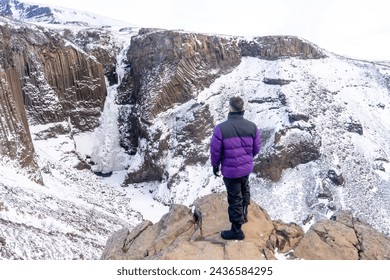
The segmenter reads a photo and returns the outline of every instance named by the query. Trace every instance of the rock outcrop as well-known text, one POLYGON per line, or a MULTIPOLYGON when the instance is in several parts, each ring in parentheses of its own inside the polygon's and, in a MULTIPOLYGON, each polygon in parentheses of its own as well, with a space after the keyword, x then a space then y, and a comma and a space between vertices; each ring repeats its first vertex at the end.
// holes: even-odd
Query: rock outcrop
POLYGON ((36 174, 38 167, 35 157, 34 149, 30 133, 24 105, 22 89, 20 79, 20 75, 17 71, 16 67, 7 61, 12 54, 11 46, 7 42, 10 38, 10 32, 6 27, 0 26, 0 34, 1 38, 0 43, 0 129, 0 155, 16 160, 22 167, 30 169, 34 175, 32 179, 38 182, 42 182, 41 174, 36 174))
MULTIPOLYGON (((17 74, 15 78, 20 80, 20 89, 30 122, 40 124, 63 121, 69 118, 73 125, 80 130, 90 130, 98 125, 98 119, 105 100, 106 92, 105 80, 102 65, 84 53, 65 43, 58 33, 36 27, 32 29, 24 26, 17 28, 5 25, 0 27, 1 46, 0 44, 1 62, 5 70, 13 66, 17 74)), ((9 81, 16 85, 17 81, 9 81)))
POLYGON ((243 56, 259 57, 257 58, 272 60, 289 57, 297 57, 301 59, 317 59, 327 57, 319 48, 315 46, 311 43, 300 38, 293 36, 263 36, 261 37, 254 37, 251 41, 243 40, 240 42, 240 46, 241 50, 243 56))
POLYGON ((367 224, 353 217, 351 213, 343 211, 329 220, 320 221, 312 226, 302 239, 296 248, 294 253, 297 257, 305 259, 318 259, 322 260, 326 259, 371 260, 390 260, 390 238, 375 230, 367 224))
POLYGON ((245 242, 237 243, 223 240, 220 236, 220 230, 230 228, 226 208, 227 210, 226 192, 203 197, 194 203, 195 211, 183 205, 173 205, 168 213, 156 224, 146 221, 139 225, 131 231, 127 229, 123 229, 115 233, 108 241, 101 259, 246 259, 259 259, 274 258, 272 253, 266 246, 268 238, 273 232, 273 224, 267 213, 260 207, 252 202, 250 206, 249 222, 243 226, 246 236, 245 242))
MULTIPOLYGON (((104 74, 107 79, 110 86, 119 83, 118 82, 117 56, 123 47, 115 38, 114 34, 109 30, 101 28, 88 28, 73 32, 66 28, 63 33, 63 37, 79 47, 85 52, 96 58, 97 61, 102 64, 104 70, 104 74)), ((130 35, 131 29, 127 31, 125 29, 122 33, 129 34, 129 42, 130 40, 130 35)))
POLYGON ((342 212, 331 220, 323 220, 313 225, 306 234, 301 227, 293 223, 287 224, 279 220, 273 221, 264 209, 254 202, 250 203, 248 222, 242 226, 246 236, 245 240, 239 242, 223 240, 220 236, 221 230, 230 228, 227 212, 226 192, 205 196, 195 201, 193 206, 194 210, 182 205, 173 205, 168 213, 162 217, 158 223, 153 224, 149 221, 145 221, 131 230, 125 228, 114 233, 109 239, 101 258, 108 259, 221 259, 276 259, 283 253, 283 258, 294 259, 320 259, 325 260, 346 259, 350 260, 365 259, 390 259, 390 238, 378 232, 368 225, 356 219, 348 212, 342 212))
POLYGON ((321 142, 318 136, 313 133, 311 128, 304 128, 291 126, 292 127, 276 132, 273 146, 274 148, 269 150, 266 154, 256 160, 254 171, 261 176, 276 182, 279 181, 282 175, 283 171, 289 168, 293 168, 298 165, 306 163, 320 158, 321 153, 320 152, 321 142))

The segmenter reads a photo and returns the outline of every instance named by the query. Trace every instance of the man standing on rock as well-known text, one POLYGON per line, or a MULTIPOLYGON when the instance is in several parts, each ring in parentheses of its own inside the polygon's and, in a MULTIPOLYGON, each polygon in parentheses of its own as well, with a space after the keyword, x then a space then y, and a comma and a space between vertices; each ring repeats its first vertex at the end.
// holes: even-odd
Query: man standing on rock
POLYGON ((250 202, 250 189, 248 183, 249 174, 253 171, 253 158, 259 153, 260 147, 260 133, 256 125, 243 117, 244 113, 244 102, 242 98, 238 97, 232 97, 229 101, 229 110, 228 119, 215 127, 211 141, 210 148, 211 163, 213 168, 213 172, 215 176, 219 176, 220 166, 227 192, 228 200, 228 211, 229 219, 232 225, 230 230, 225 230, 221 232, 221 237, 228 240, 232 239, 243 240, 245 235, 241 228, 243 224, 247 221, 248 206, 250 202))

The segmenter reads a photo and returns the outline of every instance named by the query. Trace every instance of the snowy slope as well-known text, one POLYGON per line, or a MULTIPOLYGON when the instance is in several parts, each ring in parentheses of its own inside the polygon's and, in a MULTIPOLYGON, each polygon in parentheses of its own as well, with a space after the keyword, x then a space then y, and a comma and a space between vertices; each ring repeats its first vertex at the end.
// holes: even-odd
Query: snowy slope
POLYGON ((268 106, 251 106, 248 117, 254 120, 264 130, 269 130, 279 126, 292 126, 288 120, 288 112, 311 116, 307 124, 303 121, 294 124, 302 127, 315 125, 314 133, 321 139, 321 158, 317 161, 298 166, 285 172, 280 182, 272 184, 261 180, 254 180, 253 187, 254 199, 267 209, 273 218, 279 218, 287 222, 301 222, 310 214, 320 217, 328 217, 333 213, 322 204, 330 203, 317 198, 319 191, 326 185, 330 190, 332 203, 337 210, 348 209, 384 233, 390 234, 389 206, 390 198, 389 185, 390 175, 389 162, 390 146, 387 140, 390 134, 390 98, 388 84, 381 72, 390 70, 373 64, 345 59, 340 57, 331 56, 327 59, 303 61, 293 59, 274 62, 262 62, 251 59, 250 64, 255 63, 258 70, 248 74, 251 79, 266 77, 287 79, 295 81, 279 89, 263 85, 248 89, 248 83, 243 83, 248 100, 261 96, 273 96, 280 89, 286 97, 289 111, 280 110, 270 110, 268 106), (342 174, 346 180, 345 186, 334 186, 326 180, 327 170, 335 170, 337 174, 342 174), (352 121, 361 124, 364 131, 363 135, 345 129, 352 121))
MULTIPOLYGON (((45 186, 38 185, 29 180, 20 167, 5 159, 1 159, 0 170, 0 237, 5 238, 6 245, 0 248, 0 259, 99 259, 108 237, 115 231, 125 227, 131 228, 146 219, 156 222, 160 217, 160 213, 165 213, 168 209, 158 203, 148 196, 148 190, 142 189, 123 189, 120 185, 124 176, 123 172, 115 172, 111 178, 101 178, 96 176, 89 170, 77 170, 74 166, 80 161, 75 151, 75 141, 68 135, 59 135, 47 140, 39 140, 35 138, 34 145, 38 155, 45 186)), ((48 126, 32 126, 32 134, 36 135, 48 128, 48 126)), ((67 122, 53 125, 68 126, 67 122)))

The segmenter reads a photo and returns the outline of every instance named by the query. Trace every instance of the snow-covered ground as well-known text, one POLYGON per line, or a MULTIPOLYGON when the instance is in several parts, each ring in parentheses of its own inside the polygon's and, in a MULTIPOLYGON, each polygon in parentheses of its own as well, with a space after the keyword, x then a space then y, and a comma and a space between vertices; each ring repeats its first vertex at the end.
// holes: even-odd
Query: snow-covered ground
MULTIPOLYGON (((96 176, 91 170, 78 170, 73 167, 79 162, 74 140, 68 135, 60 135, 47 140, 35 140, 34 144, 42 171, 45 186, 39 185, 29 180, 27 176, 20 167, 10 161, 3 158, 0 165, 0 236, 5 238, 6 246, 1 247, 0 258, 11 259, 71 259, 76 258, 95 259, 99 258, 107 240, 111 233, 123 227, 131 228, 146 219, 156 222, 160 219, 161 215, 168 211, 167 207, 153 200, 148 188, 122 188, 121 184, 124 178, 124 171, 114 171, 113 177, 105 178, 96 176)), ((47 128, 47 126, 37 126, 31 128, 33 135, 47 128)), ((67 126, 67 123, 56 124, 67 126)))

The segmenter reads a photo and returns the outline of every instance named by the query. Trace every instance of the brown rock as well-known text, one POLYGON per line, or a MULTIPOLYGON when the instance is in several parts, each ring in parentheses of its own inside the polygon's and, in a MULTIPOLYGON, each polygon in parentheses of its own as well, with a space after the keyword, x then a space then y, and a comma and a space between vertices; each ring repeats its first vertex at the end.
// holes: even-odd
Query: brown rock
POLYGON ((14 68, 18 80, 20 84, 20 89, 12 88, 22 92, 22 102, 26 108, 27 114, 31 123, 41 124, 64 121, 69 117, 75 127, 84 130, 91 130, 97 126, 106 95, 106 89, 104 73, 102 65, 87 55, 80 52, 71 46, 67 46, 58 33, 36 29, 32 30, 26 27, 15 28, 6 25, 0 27, 0 62, 5 70, 14 68))
POLYGON ((364 223, 359 221, 355 221, 354 226, 359 242, 359 251, 360 259, 367 260, 390 260, 390 238, 387 236, 377 231, 370 226, 364 223))
POLYGON ((41 184, 43 183, 41 175, 38 169, 38 165, 35 158, 35 153, 27 121, 26 114, 23 104, 23 100, 19 78, 15 68, 8 68, 6 72, 0 68, 0 143, 0 155, 17 160, 23 168, 28 168, 31 172, 31 179, 41 184))
POLYGON ((220 244, 215 244, 210 242, 204 241, 199 241, 195 242, 181 242, 174 246, 169 247, 160 254, 151 257, 150 259, 177 260, 220 260, 225 258, 225 254, 224 247, 220 244))
POLYGON ((379 232, 367 224, 353 217, 350 211, 342 211, 330 220, 321 221, 316 224, 306 233, 305 237, 301 240, 294 253, 298 257, 306 259, 348 259, 385 260, 390 259, 390 238, 382 233, 379 232))
POLYGON ((270 237, 268 246, 269 248, 278 249, 278 252, 286 253, 294 249, 297 245, 300 240, 304 235, 304 231, 301 227, 294 223, 286 224, 279 220, 273 222, 274 229, 270 237))
MULTIPOLYGON (((62 109, 62 116, 58 116, 65 118, 69 117, 75 127, 82 131, 91 130, 99 124, 99 117, 105 101, 106 91, 106 85, 102 65, 92 59, 87 57, 72 47, 68 46, 63 48, 42 48, 40 52, 40 60, 44 66, 43 70, 48 83, 55 91, 58 98, 58 102, 62 109)), ((34 106, 28 106, 29 110, 34 110, 34 106)), ((40 113, 35 111, 35 115, 40 113)))
MULTIPOLYGON (((227 201, 227 196, 226 192, 213 195, 205 196, 199 199, 194 203, 200 226, 202 239, 212 242, 230 243, 220 237, 220 231, 223 230, 230 229, 231 225, 228 217, 227 210, 228 206, 227 201)), ((248 218, 248 223, 244 224, 242 228, 245 233, 245 242, 252 242, 260 248, 264 247, 273 229, 273 225, 271 220, 265 210, 255 203, 252 202, 248 208, 249 213, 248 218)))
POLYGON ((63 33, 63 37, 67 40, 73 43, 82 49, 87 53, 95 57, 97 61, 103 65, 104 75, 106 76, 110 86, 118 83, 118 76, 116 67, 117 61, 117 56, 122 46, 118 45, 113 37, 112 33, 105 29, 97 28, 85 28, 87 29, 82 29, 77 32, 73 32, 69 30, 65 30, 63 33), (91 44, 92 41, 95 44, 91 44))
POLYGON ((37 28, 33 30, 19 23, 14 25, 0 25, 0 140, 0 155, 15 159, 23 166, 30 170, 31 178, 39 183, 43 183, 35 158, 35 153, 30 134, 27 115, 30 123, 41 124, 71 120, 73 127, 83 130, 91 130, 99 124, 99 119, 106 95, 106 88, 102 65, 69 45, 65 47, 65 43, 57 33, 37 28))
POLYGON ((190 239, 193 232, 192 228, 194 227, 194 218, 189 208, 182 205, 173 205, 168 213, 162 217, 160 221, 156 224, 152 224, 148 221, 143 222, 131 231, 123 229, 113 234, 115 235, 108 241, 107 246, 102 256, 102 259, 142 259, 152 257, 176 241, 184 238, 190 239))
POLYGON ((315 260, 359 260, 359 255, 356 247, 358 244, 358 240, 354 229, 340 222, 328 220, 324 220, 315 224, 311 228, 300 241, 294 252, 295 256, 302 259, 315 260))
POLYGON ((389 259, 390 238, 378 232, 368 225, 354 218, 350 212, 344 211, 339 213, 330 220, 323 220, 313 225, 309 231, 305 234, 299 225, 292 223, 286 224, 279 220, 272 222, 265 210, 252 201, 249 208, 248 222, 242 226, 246 236, 243 241, 225 240, 220 237, 220 231, 231 227, 228 220, 226 192, 219 193, 207 195, 194 201, 194 214, 188 207, 181 205, 174 205, 166 215, 156 224, 146 221, 137 226, 133 230, 123 229, 113 234, 108 241, 101 259, 162 259, 171 260, 208 259, 223 260, 245 259, 272 260, 276 259, 275 252, 283 253, 291 259, 328 260, 389 259))
POLYGON ((246 240, 248 241, 240 241, 228 242, 225 246, 225 254, 223 259, 230 260, 265 260, 267 259, 265 255, 264 256, 262 248, 263 247, 259 246, 258 242, 250 241, 246 240))

